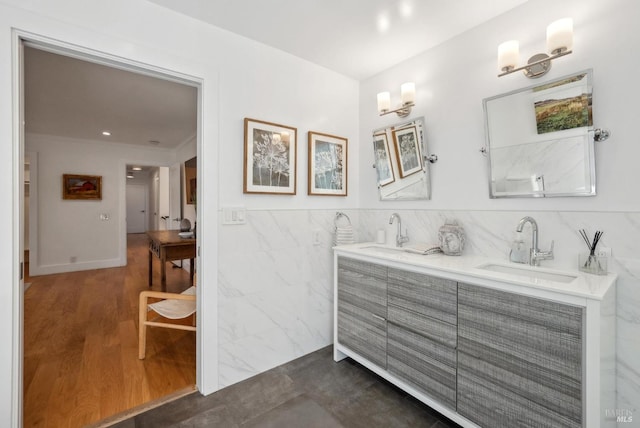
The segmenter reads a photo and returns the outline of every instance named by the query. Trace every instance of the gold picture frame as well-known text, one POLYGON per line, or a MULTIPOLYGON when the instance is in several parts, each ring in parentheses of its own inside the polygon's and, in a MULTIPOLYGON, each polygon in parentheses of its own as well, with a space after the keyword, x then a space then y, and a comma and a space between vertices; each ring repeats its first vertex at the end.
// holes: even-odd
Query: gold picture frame
POLYGON ((308 195, 336 196, 347 196, 347 148, 348 142, 347 138, 316 132, 309 131, 308 134, 308 195))
POLYGON ((281 194, 296 195, 297 128, 249 118, 244 118, 244 142, 243 193, 272 194, 281 194))
POLYGON ((393 130, 392 132, 395 148, 400 178, 403 178, 423 170, 423 166, 416 127, 414 126, 393 130))
POLYGON ((63 174, 62 179, 62 197, 66 200, 102 200, 102 176, 75 174, 63 174))

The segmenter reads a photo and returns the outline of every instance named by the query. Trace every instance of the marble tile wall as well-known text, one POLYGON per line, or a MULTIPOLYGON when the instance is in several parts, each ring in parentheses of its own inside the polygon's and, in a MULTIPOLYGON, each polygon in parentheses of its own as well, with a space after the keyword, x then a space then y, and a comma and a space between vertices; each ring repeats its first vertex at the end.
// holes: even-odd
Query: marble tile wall
MULTIPOLYGON (((220 253, 218 282, 220 387, 227 386, 321 348, 332 343, 333 295, 333 257, 331 248, 333 244, 335 210, 274 210, 270 211, 247 211, 247 225, 220 226, 220 253), (314 245, 316 234, 320 244, 314 245)), ((342 210, 355 222, 358 212, 342 210)))
MULTIPOLYGON (((219 350, 221 387, 232 384, 330 344, 332 340, 333 271, 331 250, 336 210, 265 210, 247 212, 247 225, 220 227, 219 314, 220 337, 219 350), (319 236, 320 245, 314 245, 315 234, 319 236)), ((576 268, 578 254, 587 248, 578 233, 578 229, 584 228, 592 234, 597 230, 605 231, 600 244, 613 249, 609 270, 618 273, 616 313, 617 350, 617 407, 640 414, 640 331, 640 213, 560 212, 397 210, 363 210, 344 210, 349 215, 355 227, 358 241, 374 241, 377 229, 385 229, 388 243, 394 238, 396 225, 388 225, 390 215, 397 211, 413 242, 437 242, 437 229, 449 218, 455 219, 465 228, 467 239, 464 253, 506 259, 515 228, 520 218, 528 214, 536 219, 539 227, 539 247, 546 250, 555 239, 555 260, 542 262, 544 266, 560 268, 576 268)))

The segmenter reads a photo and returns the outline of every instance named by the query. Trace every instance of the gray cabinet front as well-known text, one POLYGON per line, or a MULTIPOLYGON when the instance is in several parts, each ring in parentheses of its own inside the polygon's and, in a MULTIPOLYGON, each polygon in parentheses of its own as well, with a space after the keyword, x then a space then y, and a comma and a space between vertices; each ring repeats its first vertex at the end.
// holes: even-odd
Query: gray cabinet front
POLYGON ((388 362, 388 371, 419 390, 451 408, 456 409, 456 363, 457 323, 457 282, 389 267, 388 274, 388 362))
POLYGON ((482 287, 458 283, 458 333, 457 412, 483 427, 582 427, 582 348, 583 308, 482 287))
POLYGON ((356 352, 366 359, 383 368, 387 367, 387 267, 375 264, 342 257, 338 259, 338 311, 337 324, 338 342, 356 352))

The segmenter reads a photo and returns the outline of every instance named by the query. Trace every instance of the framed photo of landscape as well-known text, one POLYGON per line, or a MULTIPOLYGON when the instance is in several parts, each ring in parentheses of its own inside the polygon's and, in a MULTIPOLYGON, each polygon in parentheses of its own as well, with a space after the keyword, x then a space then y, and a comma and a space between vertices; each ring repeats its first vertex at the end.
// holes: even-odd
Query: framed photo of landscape
POLYGON ((308 132, 308 195, 314 195, 337 196, 347 196, 347 145, 348 141, 346 138, 315 132, 308 132))
POLYGON ((273 194, 283 194, 296 195, 296 181, 297 129, 292 127, 254 119, 244 118, 244 168, 243 193, 273 194))

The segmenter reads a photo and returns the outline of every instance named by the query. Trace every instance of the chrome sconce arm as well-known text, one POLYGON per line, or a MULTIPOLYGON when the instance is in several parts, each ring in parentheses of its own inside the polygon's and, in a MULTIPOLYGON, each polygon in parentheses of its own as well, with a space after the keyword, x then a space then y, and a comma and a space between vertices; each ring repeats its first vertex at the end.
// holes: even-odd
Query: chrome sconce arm
POLYGON ((573 37, 573 22, 572 18, 564 18, 551 23, 547 28, 547 51, 549 55, 545 53, 540 53, 530 57, 527 64, 519 67, 517 65, 519 58, 519 42, 516 40, 510 40, 500 44, 498 47, 498 67, 500 71, 499 78, 517 71, 523 71, 525 75, 530 78, 537 78, 546 74, 550 69, 552 60, 568 55, 572 53, 573 37))
POLYGON ((379 116, 380 115, 381 116, 386 115, 392 113, 396 113, 400 117, 407 117, 411 112, 412 107, 416 105, 412 102, 408 103, 404 103, 400 108, 392 110, 380 110, 379 116))
POLYGON ((529 58, 527 65, 515 68, 512 66, 507 66, 502 69, 502 73, 497 75, 500 77, 522 70, 527 77, 532 78, 540 77, 547 73, 550 69, 552 60, 571 54, 573 50, 566 50, 554 54, 551 56, 543 53, 537 54, 529 58))
POLYGON ((402 104, 399 108, 392 110, 390 107, 391 101, 389 92, 382 92, 377 94, 377 104, 379 115, 381 116, 392 113, 396 113, 400 117, 406 117, 411 113, 411 109, 415 104, 415 83, 411 82, 408 82, 401 85, 401 94, 402 104))

